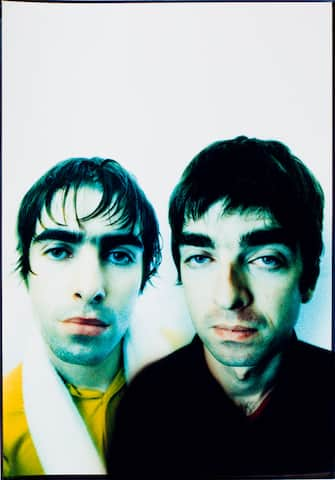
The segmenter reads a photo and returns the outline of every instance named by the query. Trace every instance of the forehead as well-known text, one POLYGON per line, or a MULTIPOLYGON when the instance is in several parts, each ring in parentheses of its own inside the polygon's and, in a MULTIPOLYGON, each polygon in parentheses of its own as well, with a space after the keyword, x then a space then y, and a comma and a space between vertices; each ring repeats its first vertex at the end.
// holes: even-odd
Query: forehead
POLYGON ((66 196, 64 190, 58 190, 54 195, 51 202, 50 211, 49 213, 44 205, 41 214, 41 220, 37 222, 35 232, 36 236, 46 229, 51 229, 56 227, 67 228, 74 231, 79 230, 89 230, 92 235, 115 230, 125 230, 118 225, 120 214, 114 215, 108 215, 104 213, 89 219, 85 219, 94 212, 98 206, 102 198, 103 194, 102 189, 98 186, 81 186, 76 190, 70 189, 66 196))
POLYGON ((183 232, 187 232, 204 234, 212 238, 222 237, 223 234, 226 241, 240 238, 244 234, 255 230, 277 228, 281 226, 269 212, 255 208, 250 208, 245 211, 241 210, 225 210, 224 203, 220 201, 210 207, 203 216, 196 220, 190 219, 186 221, 183 227, 183 232))

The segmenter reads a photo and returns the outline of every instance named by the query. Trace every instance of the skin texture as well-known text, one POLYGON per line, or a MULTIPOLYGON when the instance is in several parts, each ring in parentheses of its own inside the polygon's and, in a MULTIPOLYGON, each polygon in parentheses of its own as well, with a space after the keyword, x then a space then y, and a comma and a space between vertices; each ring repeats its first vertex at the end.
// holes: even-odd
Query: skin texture
MULTIPOLYGON (((51 359, 61 373, 68 379, 85 386, 101 384, 101 389, 107 386, 111 375, 118 366, 121 354, 121 342, 127 330, 134 305, 140 291, 143 265, 143 249, 138 231, 133 233, 120 228, 117 223, 112 222, 118 219, 101 216, 85 221, 78 222, 73 201, 73 192, 69 193, 63 213, 62 206, 63 196, 62 192, 57 192, 52 202, 51 210, 54 221, 44 210, 41 221, 36 228, 36 234, 30 248, 30 261, 32 272, 29 276, 27 286, 31 299, 34 313, 44 339, 48 347, 51 359), (73 238, 64 237, 64 232, 73 232, 80 235, 73 238), (56 222, 66 224, 60 226, 56 222)), ((77 215, 80 219, 94 211, 101 197, 100 189, 86 186, 78 189, 77 208, 77 215)))
POLYGON ((196 330, 204 344, 205 356, 210 369, 216 378, 224 385, 228 383, 230 388, 235 388, 231 379, 243 380, 261 376, 264 382, 251 382, 261 389, 267 385, 278 364, 278 356, 292 333, 297 320, 302 299, 299 287, 302 265, 299 249, 292 244, 269 213, 254 211, 224 213, 222 202, 217 202, 199 220, 186 222, 183 229, 184 241, 180 246, 181 260, 181 278, 190 315, 196 330))

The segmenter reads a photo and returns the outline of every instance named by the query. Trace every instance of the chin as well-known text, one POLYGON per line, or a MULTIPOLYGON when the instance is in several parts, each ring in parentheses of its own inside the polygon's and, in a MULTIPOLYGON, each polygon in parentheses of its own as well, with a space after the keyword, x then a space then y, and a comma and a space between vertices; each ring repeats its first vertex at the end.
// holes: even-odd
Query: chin
POLYGON ((96 352, 75 352, 67 351, 61 350, 63 351, 54 351, 54 354, 63 362, 75 365, 90 366, 94 366, 99 364, 103 362, 107 358, 108 354, 102 355, 104 354, 97 355, 96 352))
POLYGON ((218 360, 224 365, 230 367, 253 367, 257 366, 260 362, 258 359, 258 361, 252 358, 245 358, 247 359, 241 358, 236 359, 234 358, 222 358, 218 360))
POLYGON ((224 352, 220 351, 213 352, 215 358, 221 363, 226 366, 237 367, 253 367, 259 365, 267 356, 267 352, 263 351, 242 351, 246 349, 238 345, 238 347, 231 349, 233 348, 229 348, 229 351, 224 352))

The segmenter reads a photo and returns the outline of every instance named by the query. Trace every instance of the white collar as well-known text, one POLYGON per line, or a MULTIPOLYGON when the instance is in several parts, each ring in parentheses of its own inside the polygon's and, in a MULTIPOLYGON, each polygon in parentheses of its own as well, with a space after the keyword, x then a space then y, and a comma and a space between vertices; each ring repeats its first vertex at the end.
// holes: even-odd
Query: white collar
POLYGON ((36 330, 29 342, 29 347, 23 359, 23 395, 25 412, 33 442, 45 474, 65 475, 76 474, 106 474, 106 468, 98 453, 84 422, 76 407, 68 390, 50 362, 42 338, 36 330))

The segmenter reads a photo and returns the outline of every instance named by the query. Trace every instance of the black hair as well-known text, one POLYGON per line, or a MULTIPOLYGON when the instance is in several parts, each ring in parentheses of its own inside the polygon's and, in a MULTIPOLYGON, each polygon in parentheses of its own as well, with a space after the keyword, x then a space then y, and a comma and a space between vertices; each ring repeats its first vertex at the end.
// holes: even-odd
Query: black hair
POLYGON ((173 258, 177 268, 179 284, 181 282, 180 267, 179 241, 185 222, 199 219, 217 201, 224 200, 225 211, 244 211, 253 208, 268 212, 278 221, 281 226, 289 231, 300 247, 303 263, 303 271, 299 289, 303 293, 310 289, 314 289, 319 273, 320 257, 323 249, 322 236, 324 197, 321 186, 308 168, 281 142, 272 140, 262 140, 240 136, 233 139, 214 142, 198 153, 185 169, 170 198, 169 209, 169 220, 172 232, 171 242, 173 258))
POLYGON ((139 224, 141 238, 144 247, 143 260, 143 271, 141 287, 141 292, 147 281, 156 273, 161 261, 161 253, 158 222, 153 208, 138 184, 134 176, 127 171, 115 160, 95 157, 93 158, 71 158, 58 163, 35 182, 23 198, 18 212, 17 227, 18 242, 17 249, 19 256, 16 267, 25 281, 31 271, 29 259, 29 249, 35 233, 37 223, 41 218, 43 207, 54 222, 61 225, 53 216, 51 210, 51 202, 58 191, 63 191, 63 216, 65 225, 65 204, 70 190, 74 192, 74 208, 77 213, 77 193, 79 188, 83 186, 99 186, 103 192, 99 204, 93 212, 81 219, 77 218, 78 223, 94 218, 101 215, 114 218, 120 227, 132 230, 139 224))

